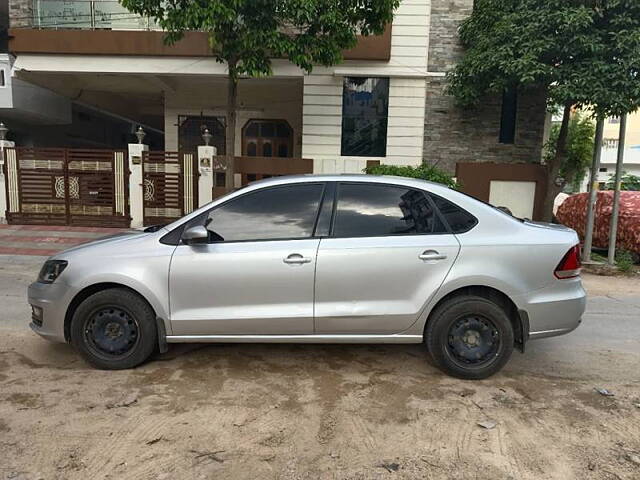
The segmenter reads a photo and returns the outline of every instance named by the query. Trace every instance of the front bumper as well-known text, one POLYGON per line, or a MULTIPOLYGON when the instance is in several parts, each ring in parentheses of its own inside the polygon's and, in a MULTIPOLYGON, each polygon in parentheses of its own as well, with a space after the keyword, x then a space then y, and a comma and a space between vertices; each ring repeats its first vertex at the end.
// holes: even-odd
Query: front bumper
POLYGON ((514 302, 527 313, 529 322, 529 339, 545 338, 569 333, 580 325, 582 316, 586 307, 586 293, 582 286, 580 277, 572 279, 558 280, 549 286, 514 298, 514 302))
POLYGON ((28 301, 30 305, 41 309, 41 315, 40 322, 33 320, 30 324, 31 329, 41 336, 49 340, 59 342, 65 342, 64 321, 67 308, 69 304, 71 295, 68 285, 56 282, 49 284, 34 282, 28 288, 28 301))

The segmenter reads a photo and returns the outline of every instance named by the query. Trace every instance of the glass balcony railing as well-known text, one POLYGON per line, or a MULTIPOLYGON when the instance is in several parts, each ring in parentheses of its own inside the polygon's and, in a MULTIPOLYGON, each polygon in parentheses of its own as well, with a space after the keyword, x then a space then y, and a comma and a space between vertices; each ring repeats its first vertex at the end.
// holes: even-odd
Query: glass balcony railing
POLYGON ((151 18, 140 16, 125 9, 118 1, 110 0, 34 0, 34 17, 33 26, 37 28, 66 29, 100 29, 123 30, 155 30, 160 28, 151 18))

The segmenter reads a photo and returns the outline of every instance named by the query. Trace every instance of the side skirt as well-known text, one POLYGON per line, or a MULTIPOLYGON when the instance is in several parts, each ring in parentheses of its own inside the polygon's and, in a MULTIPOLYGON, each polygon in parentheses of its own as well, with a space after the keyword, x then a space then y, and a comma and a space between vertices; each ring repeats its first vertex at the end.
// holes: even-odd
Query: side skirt
POLYGON ((308 335, 171 335, 166 337, 167 343, 318 343, 367 344, 384 343, 397 344, 413 344, 422 343, 423 339, 422 335, 405 335, 401 334, 389 335, 317 335, 312 334, 308 335))

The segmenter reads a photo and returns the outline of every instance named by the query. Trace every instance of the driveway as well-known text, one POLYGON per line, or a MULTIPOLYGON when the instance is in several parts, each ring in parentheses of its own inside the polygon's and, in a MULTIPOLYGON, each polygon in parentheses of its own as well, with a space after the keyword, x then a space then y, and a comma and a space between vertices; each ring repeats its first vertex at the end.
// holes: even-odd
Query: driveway
POLYGON ((172 347, 168 353, 133 371, 107 372, 90 369, 67 345, 49 344, 28 331, 29 312, 25 300, 25 287, 36 276, 42 257, 0 256, 0 477, 37 479, 310 478, 639 479, 640 471, 640 280, 584 275, 590 295, 583 326, 568 336, 528 343, 526 354, 516 353, 502 373, 481 382, 463 381, 447 377, 430 365, 422 346, 217 345, 172 347), (594 388, 606 388, 615 396, 603 396, 594 388))

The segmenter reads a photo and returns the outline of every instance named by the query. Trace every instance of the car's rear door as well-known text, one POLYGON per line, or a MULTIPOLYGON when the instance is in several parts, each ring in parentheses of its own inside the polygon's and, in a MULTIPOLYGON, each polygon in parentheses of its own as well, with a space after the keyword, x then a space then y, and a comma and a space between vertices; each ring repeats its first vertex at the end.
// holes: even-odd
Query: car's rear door
POLYGON ((172 259, 169 280, 172 335, 275 334, 313 334, 313 297, 314 277, 319 239, 312 237, 325 184, 313 182, 278 186, 251 191, 214 208, 207 214, 199 217, 210 233, 210 242, 206 244, 177 245, 172 259))
POLYGON ((432 202, 423 191, 395 185, 361 182, 342 182, 337 185, 336 202, 330 236, 322 239, 318 250, 315 292, 315 332, 323 334, 389 334, 403 331, 415 322, 424 306, 441 285, 458 254, 460 247, 455 235, 450 233, 435 210, 432 202))

